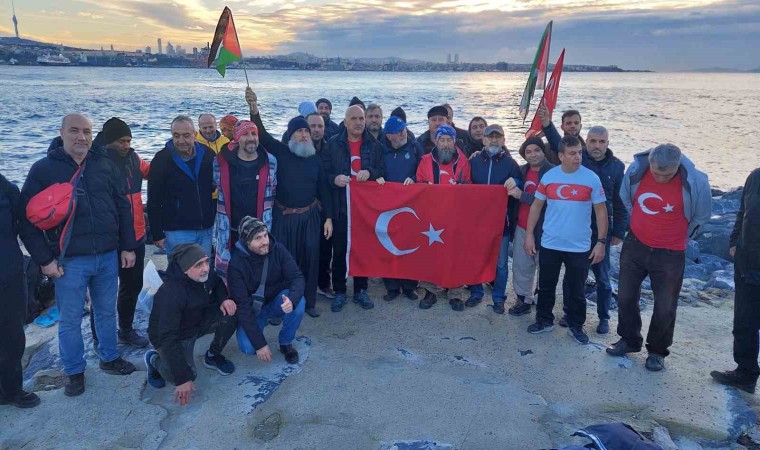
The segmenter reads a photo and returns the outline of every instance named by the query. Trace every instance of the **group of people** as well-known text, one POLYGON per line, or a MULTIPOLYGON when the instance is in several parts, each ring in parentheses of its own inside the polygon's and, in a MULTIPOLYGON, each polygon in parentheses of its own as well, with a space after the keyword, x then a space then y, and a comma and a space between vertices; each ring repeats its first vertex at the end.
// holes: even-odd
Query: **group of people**
MULTIPOLYGON (((610 247, 622 244, 618 296, 618 340, 606 350, 613 357, 641 351, 644 341, 639 306, 642 281, 649 276, 655 305, 647 337, 646 369, 661 371, 672 343, 687 243, 711 216, 711 192, 708 179, 674 144, 664 144, 636 155, 628 169, 609 149, 609 132, 602 126, 592 126, 582 138, 582 116, 576 109, 563 112, 559 135, 545 106, 538 109, 545 137, 526 138, 517 151, 525 163, 520 165, 507 147, 503 127, 476 116, 465 130, 455 127, 451 105, 435 106, 428 111, 428 129, 416 138, 407 127, 406 114, 399 106, 385 119, 381 106, 353 98, 340 124, 332 121, 332 103, 327 99, 301 103, 280 140, 266 130, 255 91, 246 89, 250 120, 201 114, 196 121, 181 114, 170 123, 171 137, 149 163, 134 152, 130 127, 118 117, 107 120, 94 140, 92 120, 81 114, 67 114, 45 157, 33 165, 21 190, 0 175, 0 284, 6 299, 0 326, 0 402, 28 408, 40 404, 37 395, 23 391, 21 383, 25 287, 19 237, 32 258, 55 283, 55 295, 61 318, 58 331, 60 356, 67 379, 64 394, 75 397, 85 391, 85 362, 81 323, 85 299, 90 298, 96 350, 104 373, 130 375, 136 367, 121 357, 116 343, 155 348, 144 353, 150 386, 175 385, 175 400, 184 405, 190 400, 197 374, 193 356, 196 339, 205 334, 215 335, 203 359, 204 366, 229 376, 236 368, 222 353, 234 333, 240 350, 268 363, 273 356, 263 332, 266 325, 281 326, 278 347, 288 364, 300 361, 293 342, 304 315, 320 317, 317 295, 331 299, 331 311, 340 312, 347 304, 348 205, 345 188, 352 183, 421 183, 447 185, 485 184, 502 186, 509 197, 491 295, 494 313, 521 316, 535 311, 535 321, 526 331, 535 334, 553 331, 557 283, 564 265, 562 287, 563 315, 558 321, 578 343, 587 344, 585 285, 590 270, 596 279, 598 334, 608 334, 612 293, 610 281, 610 247), (168 254, 168 265, 150 315, 147 339, 133 329, 136 300, 141 288, 147 238, 168 254), (510 244, 512 248, 512 281, 516 299, 506 308, 510 244), (40 225, 61 212, 49 204, 63 194, 57 206, 67 213, 53 226, 40 225), (148 236, 141 191, 147 179, 148 236)), ((752 287, 760 284, 760 179, 756 170, 747 182, 731 244, 736 257, 735 371, 712 373, 716 380, 753 392, 757 378, 760 316, 752 301, 752 287)), ((420 295, 417 280, 384 279, 386 302, 404 296, 428 310, 436 303, 436 295, 420 295)), ((352 301, 364 309, 374 308, 367 278, 353 277, 352 301)), ((486 296, 483 285, 470 285, 468 299, 449 302, 456 312, 480 304, 486 296)))

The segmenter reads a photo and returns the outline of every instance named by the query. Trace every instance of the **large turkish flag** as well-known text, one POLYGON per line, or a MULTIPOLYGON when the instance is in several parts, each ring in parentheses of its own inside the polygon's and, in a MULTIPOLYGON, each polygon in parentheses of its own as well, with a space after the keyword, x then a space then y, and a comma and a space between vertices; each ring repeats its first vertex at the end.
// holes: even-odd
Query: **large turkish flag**
POLYGON ((439 185, 417 184, 407 186, 388 182, 381 186, 373 182, 356 183, 352 182, 349 189, 349 275, 354 276, 399 278, 426 281, 444 287, 454 287, 491 281, 495 278, 496 265, 505 223, 508 195, 501 185, 439 185))

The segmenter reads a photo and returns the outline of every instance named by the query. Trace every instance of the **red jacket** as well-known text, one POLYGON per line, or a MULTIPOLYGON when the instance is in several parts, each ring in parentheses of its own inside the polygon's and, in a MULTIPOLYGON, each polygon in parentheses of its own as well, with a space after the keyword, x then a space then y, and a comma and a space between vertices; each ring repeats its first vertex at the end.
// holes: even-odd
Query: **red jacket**
POLYGON ((143 180, 147 180, 150 168, 150 163, 141 159, 133 149, 130 149, 129 153, 124 157, 120 155, 115 150, 107 150, 109 158, 116 163, 125 181, 124 186, 127 198, 131 207, 136 241, 140 242, 144 240, 146 233, 146 226, 142 196, 142 186, 143 180))
MULTIPOLYGON (((424 183, 439 184, 440 166, 438 159, 438 151, 435 147, 432 152, 423 156, 417 169, 416 178, 418 183, 424 183)), ((452 177, 459 184, 471 184, 471 171, 469 162, 463 152, 457 147, 457 154, 454 160, 453 172, 452 177)))

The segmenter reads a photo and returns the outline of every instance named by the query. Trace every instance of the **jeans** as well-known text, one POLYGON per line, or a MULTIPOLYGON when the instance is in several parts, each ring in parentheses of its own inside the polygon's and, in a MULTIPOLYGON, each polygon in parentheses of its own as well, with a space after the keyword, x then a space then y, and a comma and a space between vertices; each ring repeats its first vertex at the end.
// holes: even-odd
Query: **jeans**
POLYGON ((26 283, 24 273, 20 272, 16 274, 3 274, 3 276, 10 275, 5 279, 0 279, 0 290, 3 296, 3 308, 0 314, 0 399, 9 398, 18 393, 22 390, 22 358, 25 348, 25 340, 24 325, 26 314, 26 283))
MULTIPOLYGON (((282 302, 282 295, 288 295, 289 291, 286 289, 281 292, 271 301, 263 306, 257 317, 257 322, 259 329, 263 331, 270 318, 283 318, 282 327, 279 334, 279 345, 290 345, 295 338, 296 333, 302 321, 305 310, 305 298, 301 298, 298 304, 291 313, 285 314, 281 308, 282 302)), ((238 325, 237 336, 238 345, 242 353, 249 355, 254 355, 256 351, 245 332, 242 325, 238 325)))
POLYGON ((760 339, 758 335, 760 328, 760 286, 747 283, 740 272, 735 271, 735 307, 733 325, 733 334, 734 338, 733 349, 733 355, 739 372, 755 379, 760 375, 760 368, 758 364, 758 354, 760 350, 760 339))
MULTIPOLYGON (((612 297, 612 289, 610 281, 610 242, 608 241, 605 247, 605 256, 603 260, 596 264, 591 265, 590 268, 593 271, 596 282, 597 302, 597 313, 600 320, 609 320, 609 310, 612 297)), ((569 294, 567 277, 563 282, 563 297, 568 297, 569 294)), ((588 269, 585 277, 588 278, 588 269)), ((566 308, 562 307, 566 314, 566 308)), ((584 287, 584 296, 585 294, 585 285, 584 287)))
POLYGON ((649 275, 654 298, 654 307, 647 338, 646 348, 651 353, 665 357, 669 355, 668 347, 672 344, 680 289, 682 285, 685 265, 685 252, 647 247, 634 236, 633 232, 629 232, 623 244, 620 259, 620 265, 618 325, 618 334, 632 349, 640 349, 643 342, 641 331, 642 325, 639 306, 642 282, 649 275))
POLYGON ((118 259, 115 251, 89 256, 64 257, 60 262, 64 272, 63 276, 54 280, 56 301, 60 314, 60 321, 58 332, 60 356, 66 375, 84 373, 86 365, 83 338, 81 332, 82 314, 88 287, 90 295, 98 338, 97 353, 102 361, 109 362, 121 357, 117 348, 116 327, 116 304, 118 277, 118 259))
MULTIPOLYGON (((508 265, 509 235, 502 237, 497 263, 496 274, 492 294, 492 299, 494 303, 504 303, 506 299, 506 291, 508 279, 508 265)), ((482 284, 470 285, 470 297, 475 298, 482 299, 485 294, 484 288, 482 284)))
POLYGON ((584 252, 569 252, 550 249, 542 246, 539 255, 539 289, 536 316, 536 322, 550 324, 554 323, 553 309, 556 301, 556 289, 562 265, 565 264, 565 278, 569 284, 568 296, 564 297, 564 304, 567 308, 568 325, 572 328, 579 328, 583 326, 586 317, 585 286, 585 279, 588 269, 590 251, 584 252))
POLYGON ((200 245, 206 251, 207 255, 212 256, 212 249, 213 227, 205 230, 185 230, 165 231, 165 236, 166 240, 165 245, 165 250, 168 256, 172 250, 176 245, 183 243, 195 243, 200 245))
POLYGON ((513 287, 516 295, 524 297, 524 302, 528 304, 535 304, 535 299, 534 283, 536 276, 536 270, 538 266, 539 258, 539 253, 533 256, 527 254, 524 249, 524 245, 526 230, 518 226, 516 227, 513 251, 513 263, 512 267, 513 277, 513 287))
MULTIPOLYGON (((332 279, 333 289, 336 293, 346 293, 348 273, 347 266, 348 225, 346 217, 334 220, 333 245, 332 279)), ((353 277, 354 296, 358 294, 360 290, 368 290, 368 278, 364 277, 353 277)))

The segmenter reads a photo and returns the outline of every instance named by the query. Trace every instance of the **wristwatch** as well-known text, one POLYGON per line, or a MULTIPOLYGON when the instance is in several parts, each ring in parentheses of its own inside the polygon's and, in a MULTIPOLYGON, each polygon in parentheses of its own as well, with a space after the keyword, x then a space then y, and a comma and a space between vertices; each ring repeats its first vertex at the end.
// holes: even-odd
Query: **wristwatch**
POLYGON ((597 243, 601 243, 606 245, 607 243, 607 239, 606 237, 604 238, 599 238, 597 239, 597 243))

